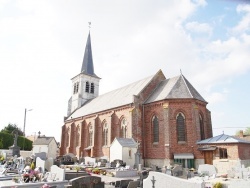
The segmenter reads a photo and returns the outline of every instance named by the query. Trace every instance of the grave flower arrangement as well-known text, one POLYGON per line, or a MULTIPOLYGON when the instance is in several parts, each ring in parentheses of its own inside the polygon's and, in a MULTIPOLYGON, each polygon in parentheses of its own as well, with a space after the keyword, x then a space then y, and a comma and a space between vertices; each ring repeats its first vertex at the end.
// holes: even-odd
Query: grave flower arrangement
POLYGON ((93 173, 92 172, 92 169, 94 168, 86 168, 85 171, 89 174, 93 173))
POLYGON ((94 168, 93 170, 92 168, 92 173, 96 174, 100 174, 100 169, 98 168, 94 168))
POLYGON ((2 163, 4 160, 4 156, 2 155, 0 155, 0 162, 2 163))
POLYGON ((40 171, 39 170, 35 170, 29 169, 30 170, 26 170, 23 174, 22 177, 23 175, 23 181, 26 183, 32 181, 32 182, 39 181, 40 179, 39 175, 40 171))
POLYGON ((19 182, 19 178, 17 177, 13 177, 12 180, 13 182, 18 183, 19 182))
POLYGON ((106 175, 107 171, 106 173, 106 170, 101 169, 100 172, 101 175, 106 175))
POLYGON ((28 183, 30 180, 30 174, 27 172, 26 172, 22 175, 23 181, 24 183, 28 183))

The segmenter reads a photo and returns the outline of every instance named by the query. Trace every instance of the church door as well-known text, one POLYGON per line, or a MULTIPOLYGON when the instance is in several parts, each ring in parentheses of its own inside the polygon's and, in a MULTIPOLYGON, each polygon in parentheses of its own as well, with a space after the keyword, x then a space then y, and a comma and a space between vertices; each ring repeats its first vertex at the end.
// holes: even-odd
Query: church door
POLYGON ((206 151, 204 152, 205 164, 211 164, 212 166, 213 162, 213 151, 206 151))

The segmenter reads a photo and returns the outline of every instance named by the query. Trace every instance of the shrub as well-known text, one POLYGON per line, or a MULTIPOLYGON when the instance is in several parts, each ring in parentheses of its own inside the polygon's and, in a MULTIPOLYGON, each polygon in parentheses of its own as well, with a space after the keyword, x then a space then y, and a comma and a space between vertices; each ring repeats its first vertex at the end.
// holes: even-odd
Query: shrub
POLYGON ((212 187, 215 188, 222 188, 222 184, 219 182, 218 182, 212 187))

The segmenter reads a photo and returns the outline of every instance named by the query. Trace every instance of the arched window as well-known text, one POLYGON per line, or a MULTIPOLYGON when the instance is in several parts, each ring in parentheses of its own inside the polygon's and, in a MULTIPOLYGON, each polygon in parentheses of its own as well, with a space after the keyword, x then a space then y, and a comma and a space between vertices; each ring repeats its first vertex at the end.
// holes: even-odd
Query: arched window
POLYGON ((79 87, 79 82, 78 82, 74 83, 73 95, 74 94, 78 93, 79 87))
POLYGON ((181 113, 180 112, 177 116, 177 121, 176 119, 177 127, 177 133, 178 141, 186 141, 186 136, 185 123, 185 119, 183 114, 181 113))
POLYGON ((76 89, 76 83, 74 83, 73 95, 74 93, 75 95, 76 89))
POLYGON ((108 144, 108 126, 106 122, 105 122, 103 126, 103 146, 107 146, 108 144))
POLYGON ((87 80, 85 88, 85 92, 88 92, 89 94, 89 82, 87 80))
POLYGON ((79 82, 77 82, 76 85, 76 93, 78 93, 79 87, 79 82))
POLYGON ((93 129, 91 125, 89 127, 89 146, 93 146, 93 129))
POLYGON ((121 122, 121 132, 120 137, 123 138, 127 138, 128 137, 127 132, 127 126, 128 122, 127 122, 126 118, 123 118, 121 122))
POLYGON ((90 93, 94 93, 94 83, 91 83, 91 89, 90 93))
POLYGON ((153 141, 154 143, 159 142, 159 122, 157 117, 155 116, 153 116, 152 121, 153 135, 153 141))
POLYGON ((200 113, 199 115, 199 120, 200 128, 200 132, 201 140, 204 140, 205 139, 205 135, 204 124, 203 119, 200 113))

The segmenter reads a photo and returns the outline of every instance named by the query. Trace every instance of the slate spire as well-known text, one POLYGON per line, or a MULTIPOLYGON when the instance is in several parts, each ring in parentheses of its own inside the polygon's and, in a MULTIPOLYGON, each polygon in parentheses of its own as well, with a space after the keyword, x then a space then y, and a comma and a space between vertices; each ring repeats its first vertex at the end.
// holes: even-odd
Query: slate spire
POLYGON ((95 76, 93 63, 92 52, 91 46, 90 31, 88 36, 86 45, 85 50, 82 66, 81 71, 81 73, 83 73, 95 76))

